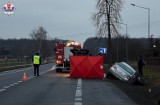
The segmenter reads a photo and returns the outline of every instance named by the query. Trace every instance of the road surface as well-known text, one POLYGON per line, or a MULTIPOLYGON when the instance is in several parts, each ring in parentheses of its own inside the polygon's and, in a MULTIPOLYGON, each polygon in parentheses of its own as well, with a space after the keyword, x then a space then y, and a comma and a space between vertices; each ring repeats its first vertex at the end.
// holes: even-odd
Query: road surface
POLYGON ((57 73, 51 68, 53 68, 53 64, 48 64, 40 67, 40 76, 38 77, 34 77, 33 74, 33 67, 23 69, 19 69, 12 71, 4 72, 0 73, 0 105, 137 105, 131 99, 112 83, 105 80, 99 79, 73 79, 69 78, 69 73, 65 72, 61 73, 57 73), (22 80, 24 71, 27 75, 27 81, 22 80))

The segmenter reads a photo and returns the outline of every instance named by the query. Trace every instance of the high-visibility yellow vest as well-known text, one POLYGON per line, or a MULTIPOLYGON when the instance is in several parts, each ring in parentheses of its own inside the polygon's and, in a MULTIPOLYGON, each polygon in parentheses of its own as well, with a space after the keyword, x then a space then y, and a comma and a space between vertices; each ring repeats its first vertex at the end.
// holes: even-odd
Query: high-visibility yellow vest
POLYGON ((35 55, 33 58, 33 64, 40 64, 40 56, 35 55))

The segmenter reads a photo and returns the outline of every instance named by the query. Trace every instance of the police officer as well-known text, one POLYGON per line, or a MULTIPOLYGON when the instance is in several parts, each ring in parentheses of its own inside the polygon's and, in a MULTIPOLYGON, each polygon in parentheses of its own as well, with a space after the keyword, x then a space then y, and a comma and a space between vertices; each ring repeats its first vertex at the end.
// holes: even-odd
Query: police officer
POLYGON ((41 63, 41 58, 39 54, 40 53, 36 53, 33 57, 33 61, 34 71, 34 76, 39 76, 39 66, 41 63))

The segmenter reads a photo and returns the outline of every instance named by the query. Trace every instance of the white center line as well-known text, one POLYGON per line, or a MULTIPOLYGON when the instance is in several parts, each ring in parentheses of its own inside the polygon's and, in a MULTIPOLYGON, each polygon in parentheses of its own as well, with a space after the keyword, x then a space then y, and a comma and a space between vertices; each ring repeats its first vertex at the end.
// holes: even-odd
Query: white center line
POLYGON ((82 98, 75 98, 75 101, 82 101, 82 98))
POLYGON ((82 80, 80 79, 79 78, 77 84, 81 84, 82 86, 82 80))
POLYGON ((77 87, 77 90, 81 90, 83 88, 81 87, 77 87))
POLYGON ((77 86, 77 88, 75 97, 75 101, 74 105, 82 105, 82 79, 78 79, 77 86))
POLYGON ((82 90, 76 90, 76 97, 82 97, 82 90))
POLYGON ((82 105, 82 102, 75 102, 75 104, 73 105, 82 105))

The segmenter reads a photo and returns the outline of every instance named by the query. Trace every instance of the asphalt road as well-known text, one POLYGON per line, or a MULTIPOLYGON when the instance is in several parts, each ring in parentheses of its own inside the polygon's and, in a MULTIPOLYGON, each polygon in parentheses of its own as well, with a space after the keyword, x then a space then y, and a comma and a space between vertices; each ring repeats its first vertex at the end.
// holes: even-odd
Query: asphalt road
POLYGON ((40 67, 40 76, 38 77, 34 77, 33 74, 33 67, 29 68, 5 72, 0 73, 0 105, 83 105, 132 105, 136 105, 131 99, 112 83, 105 80, 97 79, 73 79, 69 78, 69 73, 56 73, 55 70, 52 70, 53 64, 48 64, 40 67), (27 74, 27 81, 22 81, 24 70, 27 74))

